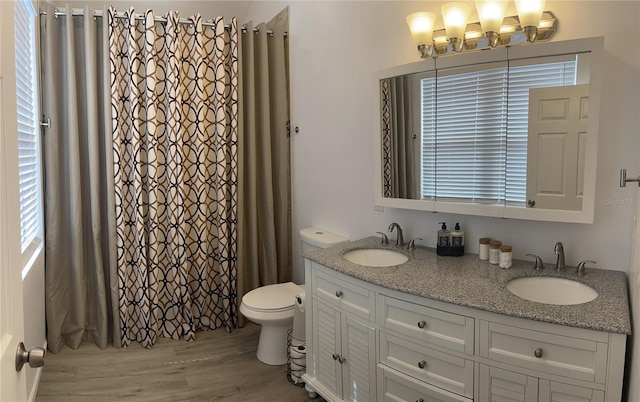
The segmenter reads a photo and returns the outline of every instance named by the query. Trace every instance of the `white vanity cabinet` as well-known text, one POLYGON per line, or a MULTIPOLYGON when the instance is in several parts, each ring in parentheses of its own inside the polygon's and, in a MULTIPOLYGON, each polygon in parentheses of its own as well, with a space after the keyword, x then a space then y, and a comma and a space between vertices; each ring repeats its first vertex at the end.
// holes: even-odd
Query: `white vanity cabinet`
POLYGON ((311 338, 307 337, 307 348, 311 347, 311 358, 307 359, 307 373, 314 373, 314 390, 322 394, 327 400, 346 401, 376 401, 376 332, 372 322, 365 319, 375 313, 375 294, 367 289, 342 280, 342 275, 334 276, 324 271, 318 270, 312 273, 312 315, 314 319, 311 328, 311 338))
POLYGON ((513 317, 437 301, 381 287, 336 271, 305 259, 307 299, 312 305, 311 314, 307 313, 307 373, 303 378, 310 393, 318 392, 328 401, 394 401, 424 402, 428 401, 489 402, 493 401, 544 402, 558 401, 589 402, 621 401, 626 335, 559 325, 513 317))

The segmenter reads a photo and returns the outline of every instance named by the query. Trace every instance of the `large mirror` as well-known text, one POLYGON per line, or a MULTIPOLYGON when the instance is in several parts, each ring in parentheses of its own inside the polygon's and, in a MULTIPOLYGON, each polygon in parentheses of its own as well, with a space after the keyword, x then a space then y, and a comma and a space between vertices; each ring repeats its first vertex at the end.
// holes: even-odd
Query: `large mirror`
POLYGON ((523 45, 443 57, 386 70, 376 75, 375 84, 379 97, 376 101, 377 121, 376 140, 376 205, 392 207, 499 217, 586 223, 593 223, 603 37, 561 42, 523 45))

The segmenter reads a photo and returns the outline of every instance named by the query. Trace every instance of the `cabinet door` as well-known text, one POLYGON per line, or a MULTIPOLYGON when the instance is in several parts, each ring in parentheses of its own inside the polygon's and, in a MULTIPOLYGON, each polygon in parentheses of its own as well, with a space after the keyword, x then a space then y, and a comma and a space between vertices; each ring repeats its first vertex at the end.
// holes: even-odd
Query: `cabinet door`
POLYGON ((547 380, 540 380, 539 393, 539 402, 562 402, 566 401, 577 402, 604 402, 604 392, 600 390, 596 390, 564 384, 547 380))
POLYGON ((342 351, 341 355, 344 359, 342 363, 343 381, 344 386, 343 393, 345 400, 362 402, 375 401, 376 389, 375 381, 376 377, 376 349, 375 330, 367 325, 362 323, 343 314, 342 323, 342 351))
POLYGON ((330 392, 338 398, 342 400, 342 380, 340 362, 335 357, 340 354, 341 347, 340 338, 341 334, 340 327, 340 313, 332 308, 320 302, 314 300, 313 305, 313 316, 315 320, 313 324, 313 349, 316 380, 330 392))
POLYGON ((536 402, 538 399, 538 380, 537 378, 481 364, 479 376, 479 401, 494 402, 492 401, 509 402, 536 402))

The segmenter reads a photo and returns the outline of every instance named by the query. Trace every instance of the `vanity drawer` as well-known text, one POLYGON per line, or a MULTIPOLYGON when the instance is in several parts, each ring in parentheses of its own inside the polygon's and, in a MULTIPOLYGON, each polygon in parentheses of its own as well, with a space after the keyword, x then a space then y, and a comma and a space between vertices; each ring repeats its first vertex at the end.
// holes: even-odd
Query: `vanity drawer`
POLYGON ((375 320, 375 293, 367 288, 354 284, 354 279, 338 273, 334 273, 330 274, 320 269, 316 266, 312 275, 313 292, 317 297, 338 308, 356 315, 370 321, 375 320))
POLYGON ((418 379, 439 387, 451 392, 471 398, 473 397, 474 373, 474 365, 473 361, 450 355, 397 337, 380 331, 380 362, 388 366, 418 379))
POLYGON ((409 337, 425 345, 435 345, 471 355, 474 353, 474 318, 467 317, 392 298, 384 295, 379 295, 378 323, 383 327, 395 332, 409 337))
POLYGON ((383 365, 378 365, 378 393, 380 401, 389 402, 394 402, 405 401, 410 402, 421 401, 456 402, 473 402, 473 400, 447 391, 415 379, 383 365))
POLYGON ((558 375, 591 382, 604 383, 606 378, 606 371, 608 348, 607 343, 589 339, 585 339, 509 326, 487 321, 480 321, 480 356, 513 365, 554 375, 558 375))

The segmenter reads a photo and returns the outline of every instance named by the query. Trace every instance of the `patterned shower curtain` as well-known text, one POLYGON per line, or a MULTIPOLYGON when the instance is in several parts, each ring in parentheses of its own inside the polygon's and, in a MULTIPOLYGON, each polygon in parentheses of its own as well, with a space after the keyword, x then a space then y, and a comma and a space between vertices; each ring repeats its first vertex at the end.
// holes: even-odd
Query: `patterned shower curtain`
POLYGON ((195 339, 195 331, 225 327, 228 331, 237 326, 236 295, 236 267, 238 92, 238 22, 232 19, 226 29, 222 18, 217 18, 205 27, 199 14, 191 17, 188 24, 182 23, 174 10, 166 15, 166 23, 156 22, 152 11, 146 11, 144 21, 136 21, 133 9, 128 10, 125 18, 119 18, 111 7, 108 12, 113 130, 114 171, 116 194, 117 259, 122 345, 128 345, 133 341, 151 347, 158 336, 189 340, 195 339))

